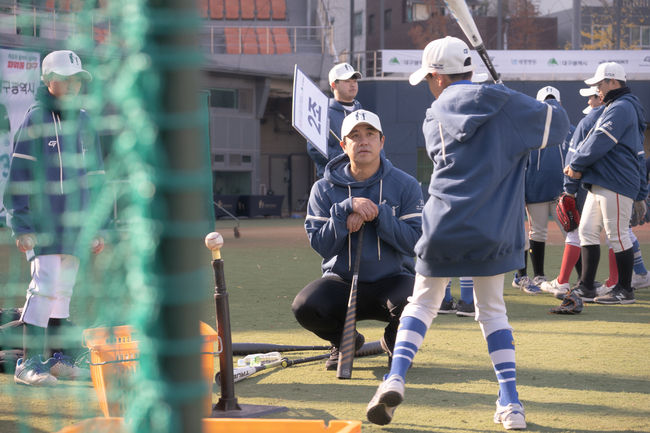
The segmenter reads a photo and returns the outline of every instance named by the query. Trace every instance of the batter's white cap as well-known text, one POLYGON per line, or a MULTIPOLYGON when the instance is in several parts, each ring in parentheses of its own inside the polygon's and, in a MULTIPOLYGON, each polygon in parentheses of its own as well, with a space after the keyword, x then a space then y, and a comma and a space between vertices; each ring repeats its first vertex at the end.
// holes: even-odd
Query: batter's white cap
POLYGON ((591 87, 587 88, 583 88, 579 90, 580 95, 584 97, 588 97, 596 95, 598 95, 598 92, 597 87, 591 87))
POLYGON ((473 71, 474 68, 471 62, 470 50, 466 43, 455 37, 448 36, 431 42, 423 49, 421 67, 410 75, 409 82, 412 85, 417 85, 430 73, 436 72, 440 74, 458 74, 473 71))
POLYGON ((558 101, 560 101, 560 94, 559 90, 554 87, 550 86, 545 86, 538 91, 536 97, 537 100, 542 102, 546 100, 548 98, 547 97, 551 96, 557 100, 558 101))
POLYGON ((346 63, 341 63, 334 66, 329 72, 328 78, 330 85, 337 80, 346 80, 354 77, 358 79, 362 78, 362 74, 354 69, 350 64, 346 63))
POLYGON ((51 74, 55 74, 63 77, 67 77, 77 75, 81 78, 88 81, 92 80, 92 77, 90 73, 82 68, 82 63, 79 57, 72 51, 68 50, 52 51, 43 59, 42 66, 42 74, 41 78, 45 81, 49 79, 51 74))
POLYGON ((364 123, 368 124, 379 131, 383 133, 380 120, 378 116, 374 113, 366 110, 361 109, 353 112, 347 115, 344 119, 341 129, 341 139, 345 138, 357 125, 364 123))
POLYGON ((594 76, 584 81, 588 86, 593 86, 605 79, 613 79, 622 81, 626 81, 626 75, 623 66, 615 62, 606 62, 599 65, 594 76))

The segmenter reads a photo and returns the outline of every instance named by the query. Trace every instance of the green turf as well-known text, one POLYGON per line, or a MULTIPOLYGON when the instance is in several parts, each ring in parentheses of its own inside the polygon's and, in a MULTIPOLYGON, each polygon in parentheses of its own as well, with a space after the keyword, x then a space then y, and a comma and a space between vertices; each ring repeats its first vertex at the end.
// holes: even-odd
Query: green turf
MULTIPOLYGON (((529 432, 650 432, 650 289, 637 290, 637 303, 629 306, 587 305, 583 313, 576 316, 556 316, 547 311, 560 302, 548 295, 527 295, 511 287, 511 273, 506 278, 505 294, 516 343, 519 392, 526 409, 529 432)), ((235 342, 268 342, 282 344, 323 344, 320 340, 300 328, 291 314, 292 297, 309 281, 319 276, 319 257, 310 249, 299 220, 241 220, 239 239, 234 239, 231 221, 219 221, 216 226, 224 235, 226 242, 222 251, 235 342), (285 237, 280 230, 290 231, 285 237)), ((407 376, 406 401, 397 410, 393 423, 382 428, 363 421, 362 432, 442 432, 447 433, 504 431, 491 421, 498 389, 478 323, 469 318, 442 316, 435 320, 407 376)), ((357 358, 352 380, 340 381, 320 363, 263 372, 236 385, 236 396, 241 404, 283 405, 290 410, 273 417, 321 419, 365 419, 365 407, 386 370, 386 356, 357 358)), ((0 378, 0 432, 51 432, 83 418, 100 415, 92 385, 75 381, 46 391, 15 386, 10 375, 2 374, 0 378), (30 430, 17 428, 17 418, 29 426, 30 430)), ((546 273, 551 276, 557 275, 563 246, 550 244, 547 248, 546 273)), ((360 322, 359 329, 369 341, 380 338, 383 325, 377 322, 360 322)), ((201 319, 214 324, 213 302, 207 302, 201 319)), ((606 279, 607 265, 599 268, 598 280, 606 279)), ((650 258, 650 245, 642 245, 645 256, 650 258)), ((456 280, 452 292, 456 297, 460 291, 456 280)), ((212 273, 207 253, 206 272, 212 273)), ((219 390, 215 387, 214 402, 219 398, 219 390)))

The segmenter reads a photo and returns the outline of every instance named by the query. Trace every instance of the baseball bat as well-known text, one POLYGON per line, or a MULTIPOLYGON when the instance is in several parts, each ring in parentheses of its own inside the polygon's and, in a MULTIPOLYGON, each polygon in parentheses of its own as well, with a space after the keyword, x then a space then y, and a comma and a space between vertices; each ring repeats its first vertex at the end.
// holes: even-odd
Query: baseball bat
MULTIPOLYGON (((234 382, 238 382, 249 377, 250 377, 260 371, 270 369, 279 366, 283 368, 324 359, 329 358, 330 352, 318 355, 295 359, 291 359, 284 357, 278 361, 274 361, 260 366, 252 367, 251 366, 234 368, 233 371, 234 382)), ((357 357, 369 356, 383 353, 384 351, 379 340, 367 343, 366 343, 355 353, 357 357)), ((217 384, 220 384, 220 371, 215 376, 215 380, 217 384)))
POLYGON ((501 80, 488 55, 485 46, 467 5, 465 0, 445 0, 446 5, 454 17, 464 33, 483 61, 487 68, 495 83, 501 83, 501 80))
POLYGON ((344 324, 339 350, 339 358, 337 368, 337 378, 342 379, 350 379, 352 373, 354 354, 356 322, 356 308, 357 288, 363 241, 364 225, 362 225, 358 233, 357 247, 352 280, 348 304, 344 324))
POLYGON ((265 353, 277 351, 278 352, 305 351, 328 350, 330 346, 291 345, 271 344, 264 343, 233 343, 232 346, 233 355, 239 356, 242 355, 247 355, 257 353, 265 353))

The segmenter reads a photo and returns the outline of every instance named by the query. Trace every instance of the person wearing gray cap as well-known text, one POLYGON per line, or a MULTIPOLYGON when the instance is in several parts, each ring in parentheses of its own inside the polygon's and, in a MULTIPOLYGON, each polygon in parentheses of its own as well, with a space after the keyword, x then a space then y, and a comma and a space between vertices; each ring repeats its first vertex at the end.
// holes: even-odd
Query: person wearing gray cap
POLYGON ((433 320, 437 316, 450 277, 472 276, 474 280, 475 319, 480 325, 498 382, 499 392, 493 420, 507 429, 526 429, 524 409, 517 391, 514 340, 503 297, 505 273, 522 267, 525 241, 524 214, 524 170, 530 152, 548 146, 561 144, 568 133, 569 121, 566 112, 556 101, 541 102, 499 84, 476 84, 471 81, 474 68, 468 45, 458 38, 447 37, 430 42, 422 52, 422 66, 408 78, 414 86, 424 80, 435 99, 426 113, 423 128, 427 152, 433 163, 428 199, 422 213, 423 233, 415 248, 417 256, 413 293, 402 313, 394 349, 392 366, 367 406, 366 415, 370 422, 382 425, 390 422, 398 405, 404 401, 406 374, 433 320))
MULTIPOLYGON (((90 120, 85 110, 79 109, 78 96, 83 81, 92 80, 90 73, 82 68, 81 60, 74 51, 62 50, 49 53, 42 62, 42 80, 44 84, 37 91, 35 104, 29 108, 17 133, 4 200, 7 210, 7 224, 12 230, 19 251, 25 253, 31 265, 31 281, 22 313, 24 354, 17 362, 14 379, 17 384, 33 386, 49 386, 57 384, 57 378, 89 378, 89 371, 76 366, 69 357, 47 345, 45 336, 54 334, 69 316, 69 307, 79 265, 78 240, 91 199, 103 183, 104 175, 102 156, 98 135, 90 128, 90 120), (48 357, 52 355, 46 362, 42 358, 44 346, 48 357)), ((90 245, 84 246, 96 254, 102 251, 104 244, 103 238, 98 234, 90 245)))
POLYGON ((329 100, 328 115, 330 131, 329 130, 327 149, 327 156, 323 155, 311 142, 307 142, 307 151, 316 166, 316 174, 317 178, 322 178, 324 173, 326 164, 337 156, 343 153, 340 144, 342 138, 339 134, 343 120, 348 114, 362 108, 360 102, 355 99, 358 92, 358 85, 357 80, 362 78, 362 74, 347 63, 339 63, 329 70, 328 80, 333 96, 329 100))

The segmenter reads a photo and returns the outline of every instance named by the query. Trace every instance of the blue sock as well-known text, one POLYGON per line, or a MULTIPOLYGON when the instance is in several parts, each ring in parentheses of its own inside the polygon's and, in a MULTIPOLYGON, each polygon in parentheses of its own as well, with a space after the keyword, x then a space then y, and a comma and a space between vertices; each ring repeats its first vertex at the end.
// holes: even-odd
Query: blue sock
POLYGON ((473 304, 473 291, 474 285, 472 277, 460 277, 460 298, 464 303, 469 304, 473 304))
POLYGON ((510 403, 515 403, 520 404, 516 387, 516 374, 515 351, 514 342, 511 330, 507 329, 501 329, 490 334, 486 338, 489 354, 493 364, 499 385, 499 405, 506 406, 510 403))
POLYGON ((445 291, 445 295, 443 301, 444 302, 452 301, 450 300, 452 299, 451 292, 451 280, 450 280, 447 285, 445 291))
POLYGON ((634 273, 644 275, 648 272, 644 265, 642 254, 638 240, 635 240, 633 244, 634 262, 634 273))
POLYGON ((406 373, 412 362, 414 357, 423 341, 427 330, 426 324, 415 317, 407 316, 401 318, 393 353, 391 368, 388 376, 396 374, 404 378, 406 373))

